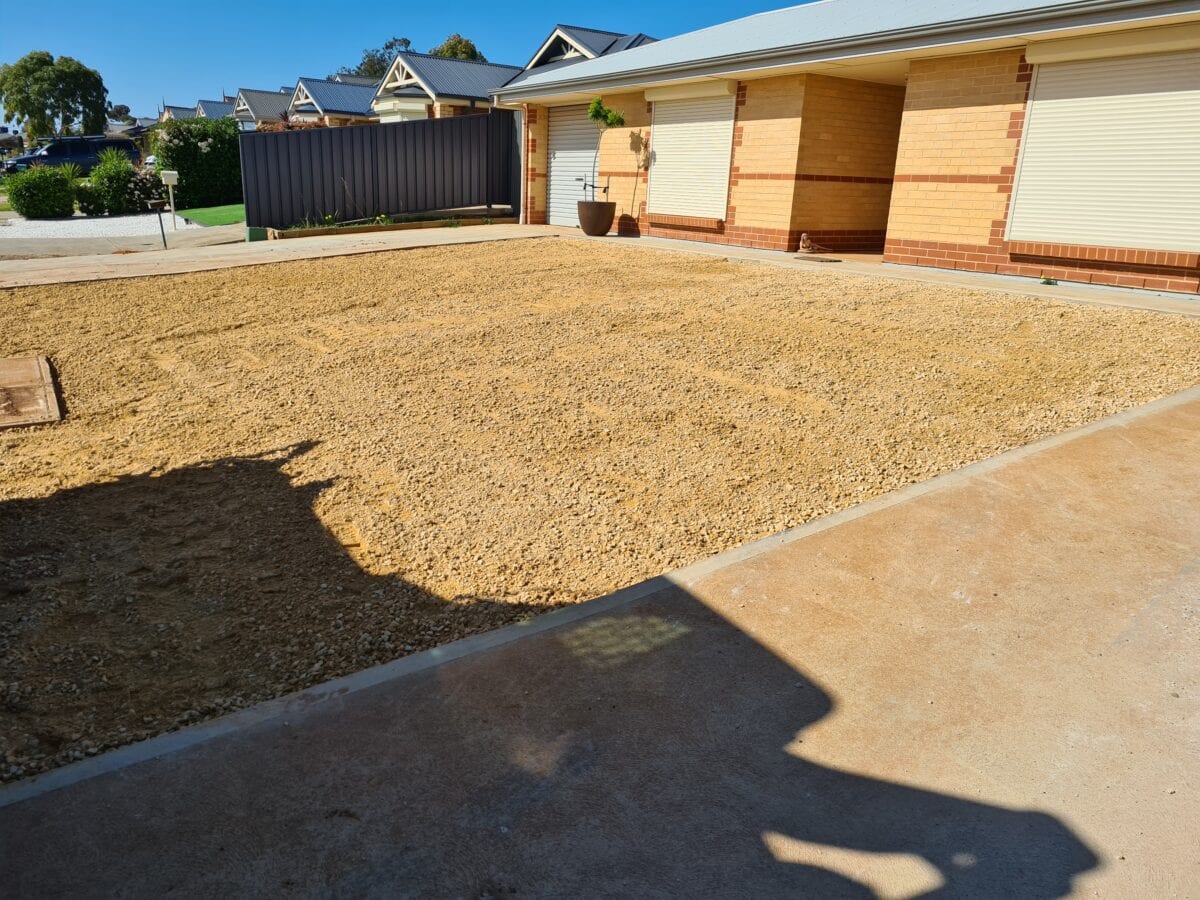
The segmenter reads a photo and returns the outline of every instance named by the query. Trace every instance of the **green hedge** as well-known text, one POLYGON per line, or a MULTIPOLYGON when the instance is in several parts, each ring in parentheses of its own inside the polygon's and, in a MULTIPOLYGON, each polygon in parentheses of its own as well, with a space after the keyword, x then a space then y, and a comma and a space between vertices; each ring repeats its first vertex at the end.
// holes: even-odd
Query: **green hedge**
POLYGON ((215 119, 168 120, 153 131, 152 149, 157 158, 158 171, 173 170, 179 172, 179 183, 175 190, 176 207, 186 209, 238 203, 242 201, 240 162, 238 142, 238 123, 233 118, 215 119))
POLYGON ((74 167, 55 167, 36 165, 26 170, 9 175, 5 181, 5 188, 8 194, 10 204, 17 213, 29 219, 68 217, 74 215, 74 167))

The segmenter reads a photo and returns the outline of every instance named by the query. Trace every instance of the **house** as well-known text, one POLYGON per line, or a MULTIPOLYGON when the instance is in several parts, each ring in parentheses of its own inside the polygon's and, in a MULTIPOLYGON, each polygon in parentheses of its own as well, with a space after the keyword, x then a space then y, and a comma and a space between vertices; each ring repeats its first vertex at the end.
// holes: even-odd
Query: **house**
POLYGON ((194 115, 198 118, 224 118, 233 116, 235 103, 230 99, 220 101, 208 100, 198 100, 194 115))
POLYGON ((823 0, 761 14, 598 57, 531 68, 492 93, 497 105, 525 110, 524 210, 527 221, 574 225, 580 173, 606 188, 618 207, 618 231, 794 251, 805 233, 819 247, 882 250, 886 262, 1200 293, 1200 6, 1193 0, 1098 0, 1052 4, 1039 0, 920 0, 904 4, 865 0, 823 0), (624 114, 626 126, 603 135, 598 170, 591 163, 597 139, 586 118, 586 103, 596 95, 624 114))
POLYGON ((186 107, 165 105, 160 113, 157 121, 160 123, 172 119, 188 119, 196 117, 196 106, 186 107))
POLYGON ((238 120, 240 129, 244 131, 254 131, 261 124, 278 122, 288 110, 294 89, 289 88, 278 91, 268 91, 248 89, 240 89, 236 96, 233 113, 234 118, 238 120))
POLYGON ((328 79, 300 78, 295 86, 288 108, 289 117, 296 122, 319 122, 331 126, 378 123, 378 115, 372 110, 372 102, 376 93, 376 80, 363 84, 347 81, 336 81, 328 79))
POLYGON ((588 59, 592 59, 653 42, 656 40, 644 34, 626 34, 560 24, 556 26, 524 68, 526 71, 551 65, 559 66, 588 59))
POLYGON ((397 54, 379 85, 372 101, 372 108, 382 123, 415 119, 436 118, 487 112, 491 108, 490 92, 504 84, 521 71, 520 67, 456 59, 406 51, 397 54))

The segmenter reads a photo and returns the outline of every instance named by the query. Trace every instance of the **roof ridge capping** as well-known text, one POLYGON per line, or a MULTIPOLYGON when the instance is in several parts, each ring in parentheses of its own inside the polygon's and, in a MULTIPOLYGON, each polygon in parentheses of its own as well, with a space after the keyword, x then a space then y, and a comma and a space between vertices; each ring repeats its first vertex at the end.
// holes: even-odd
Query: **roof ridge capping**
MULTIPOLYGON (((710 65, 742 60, 759 61, 826 48, 832 51, 942 33, 947 35, 982 27, 1012 23, 1028 23, 1032 31, 1043 19, 1146 9, 1151 16, 1159 7, 1190 6, 1182 0, 1068 0, 1064 2, 1007 2, 929 0, 924 4, 934 18, 920 19, 909 15, 909 22, 875 30, 865 29, 790 43, 780 43, 653 63, 657 56, 683 43, 702 42, 706 34, 726 32, 733 27, 795 12, 845 6, 861 19, 874 0, 816 0, 743 16, 578 63, 556 72, 529 70, 492 94, 520 94, 523 88, 553 93, 549 88, 578 85, 582 88, 590 82, 626 78, 654 72, 687 72, 710 65), (995 7, 977 15, 955 15, 951 10, 980 7, 995 7)), ((908 15, 916 4, 904 4, 901 8, 908 15)), ((867 52, 886 52, 873 49, 867 52)))

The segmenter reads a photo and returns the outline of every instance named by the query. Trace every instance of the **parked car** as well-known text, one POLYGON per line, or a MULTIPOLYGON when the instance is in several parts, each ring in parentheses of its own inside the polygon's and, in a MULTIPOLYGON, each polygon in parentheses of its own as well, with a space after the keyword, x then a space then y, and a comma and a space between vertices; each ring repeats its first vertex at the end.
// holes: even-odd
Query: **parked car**
POLYGON ((4 161, 4 172, 8 174, 26 169, 35 164, 54 166, 70 163, 78 166, 84 175, 89 174, 98 161, 99 154, 103 149, 114 148, 125 153, 136 166, 140 161, 140 154, 135 143, 127 139, 96 137, 67 137, 53 139, 28 153, 13 157, 4 161))

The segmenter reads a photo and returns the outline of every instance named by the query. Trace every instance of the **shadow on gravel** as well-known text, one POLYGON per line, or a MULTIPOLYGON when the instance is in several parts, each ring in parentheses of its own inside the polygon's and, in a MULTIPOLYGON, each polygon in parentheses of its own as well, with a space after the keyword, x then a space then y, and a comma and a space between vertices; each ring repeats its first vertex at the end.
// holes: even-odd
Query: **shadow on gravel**
POLYGON ((4 659, 0 690, 0 779, 9 780, 310 685, 528 615, 532 609, 479 599, 448 603, 399 578, 366 573, 314 513, 314 504, 330 482, 295 483, 285 468, 314 445, 302 444, 254 458, 230 458, 64 490, 44 499, 0 501, 0 651, 4 659))
MULTIPOLYGON (((326 701, 292 715, 0 809, 0 875, 15 895, 122 894, 521 897, 615 896, 676 897, 1060 896, 1100 860, 1063 822, 1044 812, 1010 809, 868 777, 805 758, 804 731, 837 711, 819 683, 665 579, 662 589, 642 600, 484 652, 326 701)), ((228 460, 0 505, 0 577, 9 697, 2 728, 10 753, 78 746, 91 735, 160 729, 221 709, 222 698, 247 699, 315 681, 433 642, 461 615, 480 628, 522 612, 485 603, 461 608, 397 580, 364 574, 311 511, 322 484, 294 485, 283 469, 299 447, 271 457, 228 460)))

